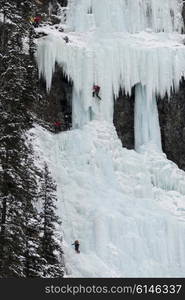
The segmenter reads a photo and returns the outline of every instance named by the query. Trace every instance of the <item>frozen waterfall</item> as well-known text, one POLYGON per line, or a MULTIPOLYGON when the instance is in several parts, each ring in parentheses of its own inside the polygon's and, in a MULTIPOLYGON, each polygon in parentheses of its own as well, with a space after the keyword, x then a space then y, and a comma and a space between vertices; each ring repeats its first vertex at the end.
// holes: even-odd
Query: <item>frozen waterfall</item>
POLYGON ((60 24, 66 31, 60 32, 53 26, 46 26, 35 30, 46 33, 45 37, 38 39, 36 56, 40 76, 45 77, 48 93, 51 87, 56 62, 61 67, 64 73, 73 83, 72 113, 73 117, 73 130, 55 136, 37 126, 33 132, 35 136, 34 148, 40 157, 44 156, 58 185, 59 212, 63 221, 66 276, 83 277, 185 277, 185 243, 184 239, 185 229, 185 174, 162 153, 159 121, 156 100, 157 96, 170 95, 172 89, 178 91, 180 79, 185 75, 185 54, 184 37, 181 33, 183 23, 181 15, 183 0, 69 0, 66 24, 60 24), (119 94, 120 89, 130 96, 132 88, 135 88, 135 143, 136 151, 123 148, 112 123, 114 100, 119 94), (81 253, 77 258, 70 244, 75 239, 81 239, 81 253), (102 102, 92 97, 92 87, 94 83, 101 87, 100 94, 102 102), (66 34, 69 38, 69 44, 64 41, 66 34))

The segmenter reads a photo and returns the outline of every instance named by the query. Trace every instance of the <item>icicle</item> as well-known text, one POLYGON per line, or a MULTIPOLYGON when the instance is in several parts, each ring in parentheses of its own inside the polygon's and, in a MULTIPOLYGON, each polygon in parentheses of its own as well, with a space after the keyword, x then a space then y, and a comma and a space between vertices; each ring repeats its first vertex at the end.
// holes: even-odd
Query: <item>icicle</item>
MULTIPOLYGON (((121 38, 114 38, 113 35, 111 39, 101 38, 87 38, 87 43, 73 42, 66 45, 60 34, 50 35, 46 38, 38 41, 37 56, 37 61, 39 69, 39 74, 43 76, 46 80, 48 91, 50 88, 56 61, 62 67, 64 72, 73 82, 76 93, 81 96, 79 104, 81 106, 80 110, 86 114, 90 106, 95 114, 95 119, 101 118, 108 121, 112 121, 113 111, 113 94, 118 95, 120 86, 127 94, 131 94, 131 88, 139 83, 143 86, 147 86, 147 93, 150 99, 151 95, 158 94, 162 97, 167 93, 169 96, 172 86, 177 90, 179 86, 179 82, 184 74, 185 66, 185 48, 182 42, 183 36, 179 36, 174 39, 162 34, 152 35, 148 33, 142 33, 135 35, 125 35, 121 38), (95 81, 100 86, 103 100, 100 104, 96 99, 92 98, 92 87, 95 81)), ((84 120, 88 118, 85 115, 84 120)))

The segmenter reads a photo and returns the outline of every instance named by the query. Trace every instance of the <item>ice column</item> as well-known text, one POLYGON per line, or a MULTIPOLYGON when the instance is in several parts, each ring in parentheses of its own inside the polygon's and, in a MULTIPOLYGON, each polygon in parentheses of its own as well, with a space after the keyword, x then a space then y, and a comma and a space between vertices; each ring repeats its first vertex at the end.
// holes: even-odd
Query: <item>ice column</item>
POLYGON ((146 147, 151 146, 156 150, 158 151, 162 151, 161 140, 161 135, 160 130, 159 119, 155 95, 151 96, 153 97, 147 95, 147 90, 146 86, 141 86, 143 85, 139 84, 136 86, 135 93, 135 151, 140 152, 147 148, 146 147))
POLYGON ((90 107, 86 109, 83 103, 83 100, 84 96, 82 90, 80 93, 76 91, 75 86, 73 90, 72 105, 72 124, 74 129, 80 128, 89 121, 91 120, 90 111, 90 107))

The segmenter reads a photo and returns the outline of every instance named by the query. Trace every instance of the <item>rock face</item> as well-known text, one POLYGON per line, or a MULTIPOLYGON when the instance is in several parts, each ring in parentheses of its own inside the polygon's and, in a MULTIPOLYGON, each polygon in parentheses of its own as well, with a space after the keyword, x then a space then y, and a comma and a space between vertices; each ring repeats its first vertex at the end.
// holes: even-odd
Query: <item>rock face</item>
POLYGON ((122 142, 123 146, 129 149, 133 149, 134 147, 134 89, 131 97, 124 95, 121 91, 118 98, 118 99, 115 100, 114 105, 114 124, 116 128, 118 135, 122 142))
POLYGON ((42 106, 37 108, 37 116, 47 122, 50 128, 52 129, 52 124, 56 121, 60 121, 62 124, 62 130, 64 131, 70 129, 72 125, 72 83, 67 80, 62 71, 61 67, 56 66, 56 70, 53 76, 51 89, 49 93, 46 93, 45 81, 41 80, 40 83, 40 92, 44 100, 42 106))
POLYGON ((185 171, 185 80, 183 79, 180 86, 180 90, 176 93, 172 93, 170 99, 165 98, 163 99, 159 99, 158 102, 159 116, 161 129, 163 150, 167 155, 168 158, 176 163, 181 168, 185 171))

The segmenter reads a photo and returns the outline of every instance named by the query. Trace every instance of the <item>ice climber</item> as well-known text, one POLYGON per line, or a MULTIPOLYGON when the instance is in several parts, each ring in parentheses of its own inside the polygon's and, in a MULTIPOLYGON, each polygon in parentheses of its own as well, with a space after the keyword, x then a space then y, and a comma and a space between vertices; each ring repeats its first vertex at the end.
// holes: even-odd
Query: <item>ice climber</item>
POLYGON ((69 40, 68 36, 66 36, 63 38, 67 44, 68 42, 69 44, 69 40))
POLYGON ((93 97, 95 97, 96 96, 100 101, 101 99, 100 95, 99 97, 100 87, 98 85, 94 85, 93 88, 93 97))
POLYGON ((55 133, 60 132, 61 131, 61 127, 62 123, 58 121, 54 123, 54 127, 55 133))
POLYGON ((76 240, 72 245, 76 246, 75 247, 75 251, 78 253, 80 253, 80 252, 79 248, 80 244, 78 240, 76 240))
POLYGON ((36 16, 34 19, 33 25, 35 26, 33 27, 39 27, 39 25, 41 21, 41 16, 36 16))

